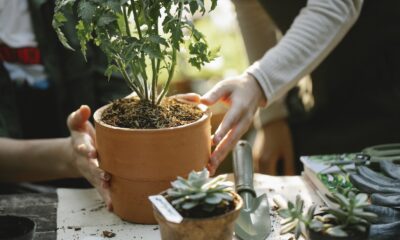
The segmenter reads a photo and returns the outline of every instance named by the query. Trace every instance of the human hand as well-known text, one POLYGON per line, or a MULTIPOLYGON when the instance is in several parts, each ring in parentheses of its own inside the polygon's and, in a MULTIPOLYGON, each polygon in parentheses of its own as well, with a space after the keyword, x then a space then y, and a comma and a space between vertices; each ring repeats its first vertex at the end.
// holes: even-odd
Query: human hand
POLYGON ((191 99, 190 96, 185 98, 193 101, 199 101, 204 104, 209 106, 221 101, 231 106, 230 107, 216 131, 212 140, 212 144, 216 146, 214 151, 211 155, 210 161, 208 165, 208 169, 212 175, 215 173, 216 169, 245 132, 247 131, 251 124, 255 113, 258 107, 266 104, 266 100, 261 88, 258 84, 257 80, 252 76, 248 74, 244 74, 237 77, 224 80, 218 83, 209 91, 199 99, 194 95, 191 99))
POLYGON ((263 126, 263 128, 258 130, 253 148, 253 153, 256 169, 258 172, 271 175, 277 175, 277 165, 279 161, 283 161, 283 167, 284 175, 295 175, 294 151, 293 148, 291 133, 286 119, 281 119, 269 123, 263 126))
POLYGON ((88 120, 91 114, 89 106, 83 105, 76 111, 70 114, 67 120, 67 124, 70 131, 71 146, 73 150, 73 161, 72 165, 95 187, 105 202, 109 210, 112 210, 112 207, 109 189, 109 185, 110 175, 101 169, 99 167, 97 156, 97 152, 95 148, 95 130, 91 123, 88 120))

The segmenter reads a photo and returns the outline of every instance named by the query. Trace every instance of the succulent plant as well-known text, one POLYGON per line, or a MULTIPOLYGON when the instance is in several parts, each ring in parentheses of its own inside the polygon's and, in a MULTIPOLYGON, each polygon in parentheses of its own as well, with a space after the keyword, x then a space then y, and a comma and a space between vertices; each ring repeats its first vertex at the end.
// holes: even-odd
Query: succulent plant
POLYGON ((320 208, 321 214, 314 215, 316 207, 316 205, 311 206, 305 215, 303 212, 304 200, 303 202, 298 195, 295 204, 288 202, 288 209, 282 209, 278 211, 279 215, 283 218, 281 233, 283 234, 294 230, 296 240, 299 237, 303 229, 307 228, 315 232, 319 232, 323 234, 335 237, 347 237, 355 233, 365 233, 368 229, 368 227, 373 220, 377 218, 377 215, 373 213, 365 211, 365 208, 369 205, 367 201, 368 197, 366 194, 362 193, 355 194, 354 192, 350 191, 347 196, 340 193, 332 193, 332 196, 327 196, 330 200, 338 205, 338 207, 332 208, 320 208))
POLYGON ((171 182, 172 188, 167 190, 167 196, 172 205, 179 211, 187 211, 195 208, 199 208, 206 212, 213 212, 218 207, 227 207, 233 202, 232 187, 232 183, 226 181, 226 175, 220 175, 214 178, 209 178, 209 173, 207 169, 198 172, 192 171, 189 175, 187 180, 179 176, 175 181, 171 182))

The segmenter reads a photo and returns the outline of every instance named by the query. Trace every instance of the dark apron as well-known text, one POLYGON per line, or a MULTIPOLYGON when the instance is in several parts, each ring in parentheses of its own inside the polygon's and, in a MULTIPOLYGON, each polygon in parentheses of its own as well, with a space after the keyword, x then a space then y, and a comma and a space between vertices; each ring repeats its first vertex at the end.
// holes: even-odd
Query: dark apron
MULTIPOLYGON (((346 36, 327 58, 311 74, 313 85, 313 93, 315 100, 315 107, 309 112, 304 111, 301 105, 295 89, 287 96, 287 104, 290 114, 289 119, 293 136, 296 156, 315 154, 321 154, 358 151, 367 146, 378 144, 394 142, 400 142, 400 0, 383 1, 366 0, 358 20, 346 36)), ((289 29, 294 19, 302 8, 306 6, 306 0, 259 0, 283 34, 289 29)))

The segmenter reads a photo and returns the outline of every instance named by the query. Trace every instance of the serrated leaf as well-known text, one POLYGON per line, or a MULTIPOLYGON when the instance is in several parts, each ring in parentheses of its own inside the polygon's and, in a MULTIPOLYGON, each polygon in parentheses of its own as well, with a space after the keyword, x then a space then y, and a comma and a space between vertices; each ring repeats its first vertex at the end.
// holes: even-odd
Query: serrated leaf
POLYGON ((211 6, 210 11, 214 10, 217 6, 217 0, 211 0, 212 5, 211 6))
POLYGON ((90 2, 88 1, 80 1, 79 3, 78 12, 78 16, 80 16, 84 22, 91 22, 93 18, 95 15, 96 10, 96 6, 90 2))
POLYGON ((110 24, 111 23, 115 21, 117 21, 117 17, 116 16, 111 14, 110 12, 109 14, 107 14, 100 16, 99 20, 98 18, 97 24, 99 27, 103 27, 110 24))
POLYGON ((196 12, 198 8, 199 7, 197 2, 193 1, 189 3, 190 11, 193 16, 196 12))
POLYGON ((106 75, 109 81, 113 73, 119 72, 120 71, 118 67, 116 65, 112 64, 108 66, 105 72, 105 77, 106 75))

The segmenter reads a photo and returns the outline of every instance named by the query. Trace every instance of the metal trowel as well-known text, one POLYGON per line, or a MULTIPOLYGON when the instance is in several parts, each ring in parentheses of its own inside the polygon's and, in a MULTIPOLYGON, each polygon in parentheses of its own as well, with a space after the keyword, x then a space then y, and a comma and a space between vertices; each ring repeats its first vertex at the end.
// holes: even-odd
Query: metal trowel
POLYGON ((242 140, 237 143, 234 150, 233 157, 234 176, 237 193, 243 198, 243 207, 238 218, 235 223, 235 235, 243 240, 263 240, 267 238, 271 231, 271 224, 268 201, 266 194, 257 197, 253 185, 253 166, 252 149, 248 142, 242 140))

